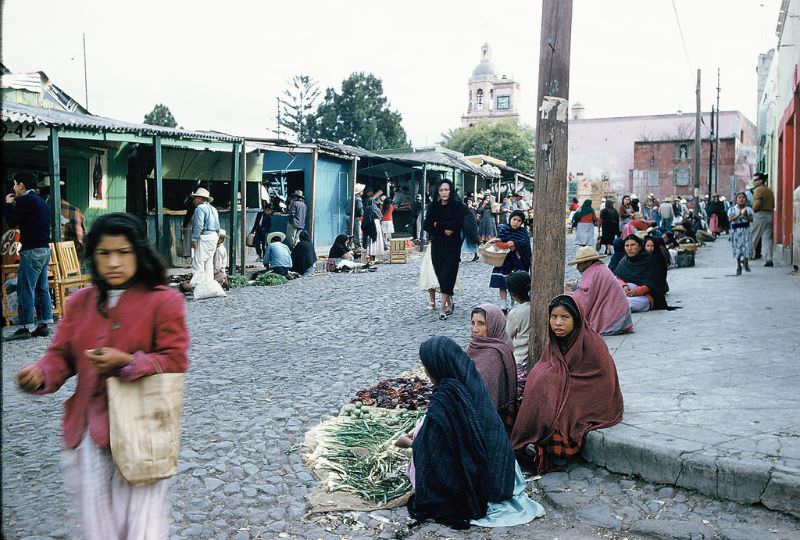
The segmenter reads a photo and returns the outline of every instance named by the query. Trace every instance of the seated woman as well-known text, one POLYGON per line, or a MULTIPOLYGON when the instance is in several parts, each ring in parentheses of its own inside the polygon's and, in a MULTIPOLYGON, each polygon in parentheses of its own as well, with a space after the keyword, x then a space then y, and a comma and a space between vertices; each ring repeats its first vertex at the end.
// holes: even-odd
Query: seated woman
POLYGON ((352 261, 354 257, 353 252, 347 244, 347 235, 338 235, 334 240, 334 242, 329 251, 327 262, 327 271, 336 271, 341 260, 345 260, 352 261))
POLYGON ((609 270, 613 272, 615 271, 616 267, 619 263, 625 256, 624 243, 623 238, 618 236, 614 239, 612 243, 613 249, 613 253, 609 261, 608 266, 609 270))
POLYGON ((632 312, 640 312, 652 310, 666 309, 667 305, 665 297, 666 287, 666 274, 657 270, 658 262, 655 257, 644 250, 644 240, 635 235, 630 235, 625 238, 624 246, 626 257, 621 260, 614 272, 626 296, 632 312))
POLYGON ((663 280, 665 293, 669 291, 669 286, 667 280, 667 273, 672 261, 672 256, 669 249, 665 245, 662 236, 649 235, 645 237, 645 251, 653 256, 654 262, 654 267, 657 272, 656 280, 663 280))
POLYGON ((633 219, 626 224, 623 228, 621 236, 624 238, 639 231, 643 231, 648 230, 649 226, 648 222, 643 219, 641 214, 637 212, 634 215, 633 219))
POLYGON ((506 331, 506 318, 501 309, 493 304, 486 303, 478 306, 471 311, 471 340, 467 348, 467 353, 474 363, 485 384, 491 400, 509 432, 513 426, 516 415, 516 397, 517 377, 512 342, 506 331))
POLYGON ((613 426, 622 420, 623 402, 614 362, 602 337, 590 328, 575 300, 566 294, 555 298, 549 305, 548 339, 540 358, 529 373, 519 413, 510 439, 515 451, 522 452, 530 459, 537 475, 554 469, 557 461, 576 455, 583 446, 584 438, 588 431, 613 426))
POLYGON ((284 233, 276 231, 268 235, 263 260, 264 265, 268 270, 281 275, 286 276, 291 269, 292 263, 291 250, 283 241, 286 237, 284 233))
POLYGON ((507 288, 513 300, 517 305, 511 309, 507 316, 506 331, 512 341, 515 360, 517 364, 523 365, 527 364, 528 358, 530 323, 530 297, 531 279, 528 272, 519 271, 509 274, 506 278, 507 288))
POLYGON ((580 280, 571 295, 580 306, 587 319, 588 326, 601 335, 613 335, 626 333, 634 331, 631 316, 631 311, 625 296, 614 275, 601 261, 601 257, 592 247, 588 246, 578 249, 575 260, 567 264, 576 266, 581 275, 580 280))
POLYGON ((526 523, 544 514, 544 509, 526 495, 524 481, 501 420, 497 414, 481 378, 470 359, 452 339, 435 335, 420 346, 420 357, 426 372, 434 386, 427 412, 412 434, 400 437, 396 444, 400 446, 412 446, 413 456, 408 468, 410 478, 415 491, 407 506, 410 516, 419 521, 431 519, 454 528, 467 529, 471 524, 487 527, 507 527, 526 523))
POLYGON ((299 240, 292 250, 292 270, 302 275, 310 275, 314 273, 314 265, 317 260, 315 249, 308 232, 304 230, 299 233, 299 240))

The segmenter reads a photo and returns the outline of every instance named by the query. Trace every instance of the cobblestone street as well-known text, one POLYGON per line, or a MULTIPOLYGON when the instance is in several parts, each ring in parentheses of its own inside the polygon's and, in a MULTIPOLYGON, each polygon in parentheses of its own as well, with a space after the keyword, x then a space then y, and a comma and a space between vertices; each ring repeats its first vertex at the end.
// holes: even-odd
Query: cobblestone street
MULTIPOLYGON (((301 461, 301 446, 306 431, 338 411, 357 391, 417 366, 419 343, 435 334, 448 335, 465 347, 469 336, 468 310, 481 301, 497 301, 496 292, 487 288, 491 268, 482 263, 462 263, 459 279, 464 291, 455 296, 455 315, 442 322, 426 307, 427 295, 417 290, 420 257, 412 257, 407 264, 381 265, 376 273, 316 275, 276 287, 250 287, 231 291, 227 298, 187 302, 188 321, 192 337, 191 364, 186 381, 180 465, 168 498, 172 519, 172 538, 230 539, 271 538, 345 539, 390 538, 678 538, 781 539, 800 538, 800 525, 796 519, 758 507, 717 500, 687 490, 648 483, 581 462, 528 483, 534 498, 545 506, 548 515, 527 525, 509 529, 454 531, 433 523, 410 529, 406 508, 387 511, 306 516, 306 496, 318 488, 317 480, 301 461)), ((18 367, 39 357, 47 345, 46 338, 3 345, 3 527, 5 539, 70 538, 69 507, 59 469, 61 404, 74 389, 72 381, 55 396, 33 397, 21 393, 13 379, 18 367)), ((571 238, 567 238, 568 258, 575 254, 571 238)), ((567 279, 578 277, 574 267, 568 267, 567 279)))

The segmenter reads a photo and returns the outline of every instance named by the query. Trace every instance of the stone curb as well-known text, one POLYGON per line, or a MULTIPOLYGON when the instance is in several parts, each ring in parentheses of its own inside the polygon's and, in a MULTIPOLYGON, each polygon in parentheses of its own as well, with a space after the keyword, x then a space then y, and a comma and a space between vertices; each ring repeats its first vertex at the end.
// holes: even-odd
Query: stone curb
POLYGON ((588 432, 582 452, 583 458, 616 473, 636 475, 647 481, 673 485, 693 489, 701 493, 742 503, 760 503, 769 509, 785 512, 800 519, 800 469, 776 466, 766 462, 761 456, 738 453, 721 454, 696 442, 684 440, 677 441, 668 436, 643 430, 622 423, 611 428, 588 432))

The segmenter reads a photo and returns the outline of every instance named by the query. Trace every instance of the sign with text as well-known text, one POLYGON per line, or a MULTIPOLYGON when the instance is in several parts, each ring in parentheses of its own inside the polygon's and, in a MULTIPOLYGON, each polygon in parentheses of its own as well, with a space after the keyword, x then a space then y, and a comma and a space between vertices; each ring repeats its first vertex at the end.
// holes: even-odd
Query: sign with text
POLYGON ((48 140, 49 134, 49 128, 46 126, 38 126, 33 124, 5 121, 0 126, 0 140, 4 141, 44 141, 48 140))

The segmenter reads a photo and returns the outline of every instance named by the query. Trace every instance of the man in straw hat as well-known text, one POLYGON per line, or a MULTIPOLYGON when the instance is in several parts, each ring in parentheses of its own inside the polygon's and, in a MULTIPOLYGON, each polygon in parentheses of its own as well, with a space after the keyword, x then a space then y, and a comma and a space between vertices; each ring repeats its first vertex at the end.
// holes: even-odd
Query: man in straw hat
POLYGON ((195 297, 204 297, 223 296, 224 292, 214 279, 213 257, 218 244, 220 225, 217 209, 210 204, 213 200, 208 190, 204 188, 198 188, 190 196, 195 207, 192 222, 191 245, 193 249, 192 262, 192 270, 193 274, 190 285, 195 291, 195 297), (213 291, 213 294, 206 294, 207 291, 213 291))
POLYGON ((633 332, 633 327, 630 308, 624 292, 617 279, 608 267, 601 262, 602 257, 591 245, 577 249, 575 260, 567 264, 576 266, 581 275, 580 281, 572 291, 568 291, 581 307, 590 327, 601 335, 612 335, 633 332))
POLYGON ((671 228, 673 219, 675 218, 675 212, 672 203, 672 197, 665 197, 663 201, 658 207, 658 211, 660 218, 660 227, 662 231, 669 231, 671 228))
POLYGON ((291 251, 287 245, 282 242, 287 238, 285 234, 281 232, 273 232, 268 235, 263 262, 267 269, 286 277, 292 266, 291 251))
POLYGON ((288 210, 289 217, 287 225, 287 231, 286 236, 292 249, 298 241, 300 232, 306 228, 307 208, 302 190, 297 189, 292 193, 293 199, 288 210))
POLYGON ((362 196, 366 186, 360 183, 356 183, 354 189, 354 197, 348 199, 346 210, 346 234, 352 236, 354 248, 361 248, 360 233, 360 225, 355 225, 360 222, 363 215, 363 203, 362 196), (353 218, 353 212, 355 212, 355 221, 353 218))

